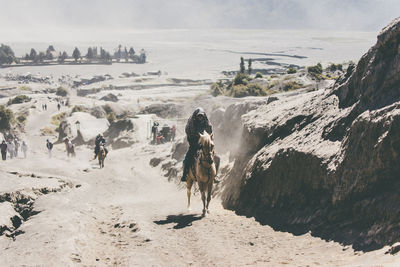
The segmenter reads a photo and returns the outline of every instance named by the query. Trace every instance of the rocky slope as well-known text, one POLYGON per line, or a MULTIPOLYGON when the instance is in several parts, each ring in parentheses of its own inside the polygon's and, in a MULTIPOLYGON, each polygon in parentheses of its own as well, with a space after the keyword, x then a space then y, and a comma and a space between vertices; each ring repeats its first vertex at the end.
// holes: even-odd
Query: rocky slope
MULTIPOLYGON (((353 245, 355 249, 372 250, 400 241, 399 217, 400 211, 400 197, 398 193, 400 185, 400 52, 400 19, 396 19, 378 35, 378 43, 367 52, 355 67, 350 67, 332 88, 283 98, 273 102, 256 105, 252 110, 241 117, 242 131, 238 150, 231 156, 236 160, 233 168, 224 179, 225 187, 222 197, 224 206, 241 214, 255 217, 258 221, 270 225, 279 230, 290 231, 296 234, 308 232, 326 239, 353 245)), ((227 115, 228 108, 224 114, 218 115, 227 123, 232 120, 232 115, 227 115)))

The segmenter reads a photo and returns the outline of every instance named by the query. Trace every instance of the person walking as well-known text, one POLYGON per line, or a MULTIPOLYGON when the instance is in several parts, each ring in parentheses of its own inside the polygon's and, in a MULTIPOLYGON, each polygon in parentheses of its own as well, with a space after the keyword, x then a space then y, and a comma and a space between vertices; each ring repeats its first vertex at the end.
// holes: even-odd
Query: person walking
POLYGON ((16 137, 14 140, 14 156, 17 157, 18 157, 18 153, 20 145, 18 140, 16 137))
POLYGON ((50 159, 52 156, 53 143, 49 141, 51 140, 47 139, 46 142, 46 146, 48 150, 48 155, 50 159))
POLYGON ((27 158, 27 153, 28 147, 26 142, 24 141, 23 140, 21 147, 21 149, 24 154, 24 158, 27 158))
POLYGON ((4 139, 0 145, 0 149, 2 157, 2 160, 5 161, 6 159, 7 152, 8 148, 6 143, 4 139))
POLYGON ((8 150, 10 157, 10 159, 13 159, 14 157, 15 146, 13 141, 9 141, 7 145, 8 150))
POLYGON ((60 111, 61 106, 59 102, 57 105, 58 111, 60 111))

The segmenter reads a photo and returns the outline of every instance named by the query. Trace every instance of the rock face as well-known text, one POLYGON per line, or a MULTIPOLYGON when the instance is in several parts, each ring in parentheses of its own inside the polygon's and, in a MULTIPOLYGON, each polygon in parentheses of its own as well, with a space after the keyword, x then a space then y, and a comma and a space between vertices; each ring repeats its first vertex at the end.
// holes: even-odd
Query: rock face
MULTIPOLYGON (((397 19, 382 31, 375 46, 370 49, 360 60, 357 66, 351 67, 335 84, 332 88, 285 98, 271 103, 258 105, 240 118, 243 127, 239 148, 234 155, 235 165, 225 178, 225 187, 222 197, 224 206, 242 215, 253 216, 262 223, 268 224, 276 229, 301 234, 310 231, 314 235, 352 245, 357 250, 372 250, 400 241, 399 221, 400 217, 400 102, 400 19, 397 19)), ((229 117, 226 110, 224 116, 229 117)))
POLYGON ((122 119, 124 120, 119 120, 111 123, 107 131, 105 133, 104 131, 104 136, 113 149, 117 149, 121 148, 128 147, 137 142, 137 139, 134 134, 135 132, 135 127, 136 127, 133 122, 129 119, 122 119))
POLYGON ((71 124, 66 120, 63 120, 60 124, 58 130, 59 136, 57 142, 63 142, 63 141, 66 137, 70 137, 72 134, 71 124))
POLYGON ((183 106, 171 103, 167 104, 154 104, 147 106, 143 109, 141 113, 146 114, 155 114, 159 117, 163 118, 174 117, 178 117, 179 114, 182 114, 183 110, 183 106))

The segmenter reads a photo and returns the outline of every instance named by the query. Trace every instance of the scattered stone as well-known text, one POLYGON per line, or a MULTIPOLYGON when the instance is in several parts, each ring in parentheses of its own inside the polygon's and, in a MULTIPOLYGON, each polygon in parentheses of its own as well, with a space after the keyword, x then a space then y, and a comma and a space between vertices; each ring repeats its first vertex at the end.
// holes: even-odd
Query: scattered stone
POLYGON ((118 97, 115 95, 111 93, 110 93, 106 95, 99 99, 105 101, 118 102, 118 97))

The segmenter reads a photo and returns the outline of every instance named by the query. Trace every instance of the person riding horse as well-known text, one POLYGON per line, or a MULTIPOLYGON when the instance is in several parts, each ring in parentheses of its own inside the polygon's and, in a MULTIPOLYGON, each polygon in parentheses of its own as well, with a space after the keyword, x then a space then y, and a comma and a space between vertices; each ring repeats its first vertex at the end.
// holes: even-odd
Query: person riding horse
POLYGON ((200 147, 198 143, 200 137, 200 133, 206 132, 211 135, 213 130, 212 126, 207 117, 204 110, 200 107, 196 109, 188 120, 185 130, 189 144, 189 148, 186 154, 184 161, 184 166, 183 175, 181 179, 182 183, 186 181, 186 177, 189 172, 190 168, 193 164, 195 159, 196 154, 200 147))
POLYGON ((100 145, 103 145, 106 155, 108 154, 108 151, 105 146, 106 142, 106 141, 102 134, 98 134, 96 137, 95 142, 95 149, 94 151, 95 155, 94 159, 96 159, 97 156, 100 148, 100 145))

